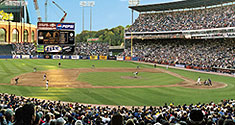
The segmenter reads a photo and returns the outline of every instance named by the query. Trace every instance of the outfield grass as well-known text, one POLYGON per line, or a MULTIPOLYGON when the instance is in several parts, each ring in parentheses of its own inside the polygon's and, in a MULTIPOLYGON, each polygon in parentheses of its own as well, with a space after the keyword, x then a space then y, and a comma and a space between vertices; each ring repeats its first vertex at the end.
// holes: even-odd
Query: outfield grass
POLYGON ((159 73, 141 72, 137 76, 141 78, 139 79, 124 79, 121 77, 126 76, 133 77, 133 73, 131 72, 90 72, 86 73, 81 73, 78 78, 77 80, 90 83, 91 84, 94 86, 149 86, 166 85, 170 85, 179 83, 184 81, 182 79, 172 76, 166 73, 159 73))
MULTIPOLYGON (((217 102, 224 99, 235 99, 235 78, 201 73, 169 68, 171 69, 168 70, 174 72, 186 77, 196 80, 199 75, 203 79, 211 78, 213 82, 214 81, 221 82, 228 84, 226 88, 206 90, 176 87, 162 88, 136 88, 132 89, 128 88, 112 89, 90 89, 92 88, 87 89, 83 88, 79 89, 75 88, 49 88, 49 91, 45 91, 45 88, 41 87, 28 87, 20 86, 0 85, 0 93, 6 93, 15 94, 21 96, 42 98, 41 99, 59 100, 71 102, 77 102, 93 104, 125 105, 156 105, 154 106, 164 105, 164 103, 169 103, 173 102, 176 104, 185 104, 197 103, 199 102, 204 103, 212 101, 217 102)), ((10 83, 10 79, 20 74, 33 71, 33 67, 37 67, 38 70, 58 69, 57 65, 59 61, 63 64, 61 68, 88 68, 94 64, 97 68, 102 67, 123 67, 134 68, 138 65, 145 68, 151 68, 152 66, 148 65, 138 64, 131 62, 105 61, 76 60, 0 60, 0 83, 10 83)))

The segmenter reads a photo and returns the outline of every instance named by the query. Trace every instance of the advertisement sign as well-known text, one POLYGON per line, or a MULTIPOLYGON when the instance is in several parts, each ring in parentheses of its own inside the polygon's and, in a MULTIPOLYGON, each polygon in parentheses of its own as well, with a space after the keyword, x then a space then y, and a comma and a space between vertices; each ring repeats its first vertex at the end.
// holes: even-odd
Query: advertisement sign
POLYGON ((140 58, 138 57, 132 57, 132 60, 135 61, 139 61, 140 58))
POLYGON ((73 53, 74 51, 74 46, 64 45, 66 46, 61 46, 62 48, 62 50, 64 54, 67 53, 73 53))
POLYGON ((14 20, 14 15, 11 13, 7 13, 2 10, 0 12, 0 20, 9 20, 10 21, 14 20))
POLYGON ((37 27, 38 25, 38 30, 75 30, 75 23, 64 23, 50 22, 38 22, 37 27))
POLYGON ((44 48, 45 52, 52 53, 57 53, 62 51, 62 48, 58 45, 47 45, 49 46, 45 46, 45 50, 44 48))
POLYGON ((38 56, 36 55, 30 55, 30 58, 33 59, 38 59, 38 56))
POLYGON ((22 55, 22 59, 29 59, 30 57, 30 55, 22 55))
POLYGON ((89 38, 88 37, 87 42, 95 42, 99 41, 99 38, 89 38))
POLYGON ((37 45, 37 52, 40 52, 38 53, 43 52, 44 52, 44 45, 37 45))
POLYGON ((44 55, 44 58, 47 59, 51 59, 51 56, 49 55, 44 55))
POLYGON ((44 59, 44 55, 38 55, 37 57, 40 59, 44 59))
POLYGON ((133 59, 130 57, 125 57, 126 62, 127 61, 131 61, 133 59))
POLYGON ((124 57, 122 56, 117 56, 117 60, 122 61, 124 60, 124 57))
POLYGON ((75 38, 75 32, 73 31, 63 31, 47 30, 39 30, 38 33, 38 44, 74 44, 75 38))
POLYGON ((38 30, 56 30, 56 24, 58 23, 50 22, 38 22, 37 25, 38 30))
POLYGON ((108 56, 108 60, 116 60, 116 56, 108 56))
POLYGON ((65 56, 64 54, 63 59, 70 59, 70 56, 66 55, 65 56))
POLYGON ((61 59, 61 55, 54 55, 53 54, 52 59, 61 59))
POLYGON ((7 0, 3 2, 3 5, 8 6, 27 6, 28 4, 28 2, 26 1, 21 1, 13 0, 15 1, 11 0, 7 0))
POLYGON ((175 67, 185 68, 185 65, 175 64, 175 67))
POLYGON ((90 60, 98 60, 98 56, 90 56, 90 60))
POLYGON ((72 54, 71 59, 79 59, 79 56, 77 55, 73 55, 72 54))
POLYGON ((12 58, 15 59, 20 59, 21 57, 21 55, 13 55, 12 58))
POLYGON ((99 56, 99 59, 102 60, 107 60, 107 56, 99 56))
POLYGON ((56 25, 56 29, 59 30, 75 30, 75 24, 73 23, 59 23, 57 24, 56 25))

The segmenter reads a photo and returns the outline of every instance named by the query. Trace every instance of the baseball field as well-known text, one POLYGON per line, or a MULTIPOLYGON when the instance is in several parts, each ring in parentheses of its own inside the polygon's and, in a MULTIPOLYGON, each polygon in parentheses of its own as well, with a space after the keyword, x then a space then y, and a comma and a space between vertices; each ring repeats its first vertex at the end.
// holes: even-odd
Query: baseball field
POLYGON ((120 105, 135 106, 151 105, 156 106, 172 103, 178 104, 207 103, 211 101, 218 102, 224 99, 235 99, 235 78, 226 76, 215 75, 169 68, 167 71, 164 66, 155 68, 151 65, 132 62, 111 61, 91 60, 12 60, 4 59, 0 61, 0 93, 4 93, 15 94, 19 96, 33 97, 42 99, 55 100, 59 100, 69 102, 76 102, 90 104, 120 105), (209 78, 212 80, 213 86, 195 85, 196 81, 199 75, 203 81, 209 78), (43 81, 43 76, 46 72, 49 82, 49 90, 45 90, 45 81, 43 81), (15 78, 19 78, 19 83, 15 86, 15 78), (137 71, 139 73, 136 77, 132 74, 137 71), (33 68, 37 68, 37 72, 33 72, 33 68), (62 64, 60 68, 58 65, 59 61, 62 64))

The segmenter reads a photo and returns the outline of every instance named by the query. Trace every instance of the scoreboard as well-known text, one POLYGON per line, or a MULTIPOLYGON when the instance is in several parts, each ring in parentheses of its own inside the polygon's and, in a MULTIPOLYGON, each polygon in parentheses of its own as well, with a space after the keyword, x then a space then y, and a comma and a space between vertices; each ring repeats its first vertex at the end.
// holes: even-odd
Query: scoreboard
POLYGON ((74 44, 75 39, 75 35, 74 31, 66 31, 50 30, 39 30, 38 33, 38 44, 49 44, 53 45, 64 44, 74 44))
POLYGON ((37 26, 38 30, 38 42, 37 52, 46 53, 70 53, 74 51, 75 37, 75 31, 74 33, 75 27, 75 23, 67 23, 49 22, 38 22, 37 26))

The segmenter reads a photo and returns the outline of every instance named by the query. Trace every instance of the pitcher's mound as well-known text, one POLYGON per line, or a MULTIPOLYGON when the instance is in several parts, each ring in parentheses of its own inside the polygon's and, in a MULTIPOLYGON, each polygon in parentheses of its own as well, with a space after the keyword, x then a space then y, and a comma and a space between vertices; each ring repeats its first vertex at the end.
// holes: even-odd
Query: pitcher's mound
POLYGON ((135 76, 137 77, 133 76, 121 76, 122 79, 141 79, 143 77, 139 76, 135 76))

